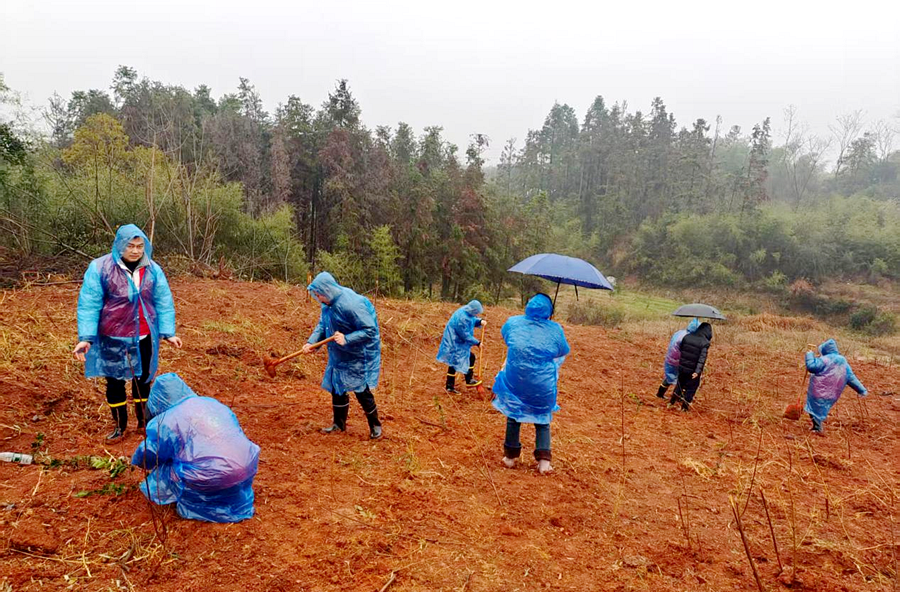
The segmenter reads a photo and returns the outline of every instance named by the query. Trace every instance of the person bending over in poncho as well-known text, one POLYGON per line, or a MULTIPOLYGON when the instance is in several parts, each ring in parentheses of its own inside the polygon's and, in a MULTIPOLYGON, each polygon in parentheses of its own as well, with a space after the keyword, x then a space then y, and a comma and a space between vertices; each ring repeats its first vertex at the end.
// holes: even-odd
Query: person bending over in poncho
POLYGON ((805 365, 811 376, 810 377, 804 411, 809 414, 812 422, 811 431, 819 435, 824 435, 824 423, 832 407, 841 396, 844 389, 848 385, 862 397, 867 396, 867 390, 857 378, 846 359, 838 353, 838 348, 834 339, 829 339, 820 345, 818 349, 821 356, 817 357, 811 350, 805 354, 805 365))
POLYGON ((335 340, 328 343, 328 363, 320 387, 332 394, 333 414, 333 424, 321 431, 327 434, 346 431, 350 397, 353 392, 366 415, 370 432, 370 439, 380 439, 383 434, 372 389, 377 386, 380 374, 381 342, 376 311, 369 300, 351 289, 339 285, 330 273, 322 272, 315 277, 307 289, 321 304, 321 313, 319 322, 303 348, 304 352, 312 352, 312 344, 335 335, 335 340))
POLYGON ((561 326, 550 319, 554 305, 548 295, 540 293, 531 298, 525 309, 525 315, 510 317, 502 327, 501 334, 508 348, 507 357, 503 367, 496 377, 493 387, 494 396, 493 406, 507 417, 503 464, 512 469, 521 453, 520 434, 521 423, 531 423, 535 425, 536 439, 534 454, 540 474, 551 472, 551 444, 550 423, 554 412, 559 410, 557 403, 557 386, 559 369, 570 349, 561 326))
POLYGON ((257 471, 260 448, 245 436, 236 417, 229 408, 215 399, 196 395, 176 373, 167 373, 158 377, 151 389, 147 408, 152 417, 147 425, 145 439, 134 452, 131 463, 150 472, 140 486, 145 496, 153 502, 162 505, 175 503, 178 514, 184 518, 213 522, 236 522, 250 518, 254 513, 254 495, 252 484, 257 471))
POLYGON ((696 318, 691 320, 686 329, 682 329, 674 333, 671 337, 664 362, 664 377, 656 396, 659 398, 664 399, 669 386, 677 383, 681 354, 681 345, 683 338, 687 335, 695 332, 700 325, 700 321, 696 318))
POLYGON ((436 360, 448 365, 445 388, 447 392, 456 393, 455 382, 457 372, 464 374, 467 386, 476 386, 480 383, 474 379, 474 372, 476 357, 470 348, 479 346, 480 342, 473 335, 473 328, 486 325, 486 321, 477 316, 483 312, 483 306, 477 299, 472 301, 456 310, 449 320, 445 328, 436 360))
POLYGON ((159 343, 164 340, 178 348, 182 347, 182 340, 176 336, 174 302, 166 277, 159 265, 152 261, 152 245, 144 233, 134 224, 119 227, 110 253, 92 261, 85 274, 77 305, 77 318, 79 341, 73 352, 75 358, 85 363, 85 377, 106 377, 106 398, 115 423, 114 431, 106 438, 112 440, 122 437, 127 429, 126 381, 132 382, 132 397, 138 430, 145 427, 145 405, 158 365, 159 343))

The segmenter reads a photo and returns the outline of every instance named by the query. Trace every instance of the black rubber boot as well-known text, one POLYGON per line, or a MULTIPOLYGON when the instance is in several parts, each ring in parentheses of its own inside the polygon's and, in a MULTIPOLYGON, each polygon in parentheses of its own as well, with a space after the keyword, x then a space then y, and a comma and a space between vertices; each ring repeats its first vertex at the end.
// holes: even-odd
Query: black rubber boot
POLYGON ((657 393, 656 396, 661 399, 665 399, 665 396, 668 389, 669 385, 665 383, 662 383, 659 388, 657 393))
POLYGON ((114 440, 123 436, 127 428, 127 407, 124 403, 115 407, 109 407, 116 426, 113 432, 108 435, 106 439, 109 440, 114 440))
POLYGON ((146 423, 148 415, 146 408, 146 402, 142 401, 137 401, 139 402, 134 402, 134 411, 137 423, 137 429, 141 430, 146 428, 146 423))
POLYGON ((333 423, 330 427, 322 428, 321 432, 327 434, 346 431, 346 424, 349 408, 349 395, 332 395, 333 401, 333 423))
POLYGON ((448 369, 446 379, 445 390, 450 393, 457 393, 455 386, 455 382, 456 374, 452 367, 448 369))
POLYGON ((383 434, 383 430, 378 415, 377 406, 375 402, 374 396, 368 387, 363 391, 355 393, 357 400, 365 413, 370 431, 370 439, 376 440, 381 438, 383 434))
POLYGON ((810 431, 818 435, 824 435, 824 427, 821 422, 814 417, 810 416, 812 421, 812 426, 810 431))

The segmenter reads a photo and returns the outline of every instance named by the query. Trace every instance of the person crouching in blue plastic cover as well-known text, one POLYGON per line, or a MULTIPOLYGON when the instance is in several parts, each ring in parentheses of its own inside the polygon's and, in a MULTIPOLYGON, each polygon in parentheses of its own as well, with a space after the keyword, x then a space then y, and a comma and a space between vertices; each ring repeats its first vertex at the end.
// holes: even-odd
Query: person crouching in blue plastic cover
POLYGON ((663 399, 665 398, 668 387, 676 383, 678 378, 680 360, 681 356, 681 345, 683 338, 687 335, 696 331, 700 325, 699 319, 695 318, 691 320, 686 329, 679 330, 672 335, 664 362, 664 377, 656 396, 663 399))
POLYGON ((158 505, 175 503, 178 514, 184 518, 213 522, 236 522, 250 518, 254 513, 254 495, 252 484, 257 471, 260 448, 245 436, 234 413, 226 406, 215 399, 196 395, 176 373, 167 373, 158 377, 150 392, 148 411, 152 417, 147 426, 146 437, 133 454, 132 464, 150 471, 140 487, 145 496, 158 505))
POLYGON ((365 297, 348 288, 339 285, 329 272, 317 274, 307 290, 321 302, 320 320, 302 350, 306 353, 312 352, 312 344, 334 335, 336 339, 328 343, 328 363, 320 387, 332 394, 333 414, 332 426, 322 429, 323 433, 345 432, 349 408, 349 393, 353 392, 365 413, 369 426, 371 439, 380 439, 383 434, 372 389, 377 386, 380 374, 381 342, 376 311, 371 302, 365 297))
POLYGON ((551 448, 550 423, 554 412, 559 410, 557 403, 557 385, 559 369, 570 349, 561 326, 550 319, 553 309, 552 300, 545 294, 540 293, 531 298, 525 307, 525 316, 515 316, 508 319, 500 331, 508 349, 506 361, 495 379, 493 391, 496 396, 492 405, 507 417, 507 423, 503 462, 508 468, 513 468, 521 452, 520 435, 520 423, 531 423, 535 425, 536 441, 534 454, 540 474, 551 472, 551 448))
POLYGON ((132 381, 132 398, 139 430, 145 427, 144 406, 158 366, 159 342, 164 339, 179 349, 183 344, 176 334, 174 302, 166 277, 159 265, 152 261, 152 245, 144 233, 135 225, 129 224, 118 228, 111 253, 92 261, 85 274, 78 301, 77 314, 79 341, 73 352, 76 359, 85 362, 85 377, 106 377, 106 396, 116 427, 107 439, 117 439, 125 433, 127 426, 127 401, 125 382, 132 381))
POLYGON ((822 436, 824 432, 824 423, 832 407, 841 396, 844 389, 848 384, 861 397, 867 396, 867 390, 857 378, 846 359, 839 352, 835 340, 829 339, 820 345, 818 349, 821 356, 817 358, 811 350, 805 354, 805 361, 806 369, 811 373, 807 393, 807 397, 804 411, 809 414, 812 421, 811 431, 822 436))
POLYGON ((473 336, 473 328, 486 325, 486 321, 476 316, 483 313, 483 306, 477 299, 472 301, 455 311, 449 320, 445 328, 436 360, 448 365, 445 389, 451 393, 456 393, 455 382, 457 372, 464 374, 467 386, 476 386, 481 383, 475 380, 474 373, 476 357, 470 348, 479 346, 481 342, 473 336))

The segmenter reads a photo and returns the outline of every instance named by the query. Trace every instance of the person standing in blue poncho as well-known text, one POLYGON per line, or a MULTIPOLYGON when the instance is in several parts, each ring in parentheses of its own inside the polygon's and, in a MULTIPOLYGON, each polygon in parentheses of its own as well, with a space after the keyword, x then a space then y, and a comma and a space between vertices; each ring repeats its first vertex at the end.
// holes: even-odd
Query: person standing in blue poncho
POLYGON ((176 335, 174 302, 166 277, 159 265, 152 261, 152 245, 144 233, 135 225, 129 224, 118 228, 111 253, 92 261, 85 274, 78 301, 77 314, 79 341, 73 352, 76 359, 85 362, 85 377, 106 377, 106 396, 115 424, 115 430, 106 438, 111 440, 121 437, 127 429, 127 400, 125 382, 132 381, 132 398, 139 430, 145 426, 145 406, 152 381, 158 366, 159 342, 164 339, 179 349, 183 342, 176 335))
POLYGON ((175 503, 178 514, 184 518, 213 522, 236 522, 250 518, 254 513, 253 481, 257 472, 260 448, 245 436, 234 413, 225 405, 213 398, 197 396, 176 373, 159 375, 150 392, 148 410, 152 417, 147 424, 146 437, 134 452, 131 463, 149 472, 140 487, 145 496, 154 503, 161 505, 175 503))
POLYGON ((335 335, 335 340, 328 343, 328 363, 320 387, 332 394, 333 420, 332 426, 322 429, 323 433, 345 432, 349 408, 350 392, 354 393, 367 418, 371 439, 380 439, 383 434, 372 389, 377 386, 380 373, 381 343, 376 311, 369 300, 351 289, 339 285, 330 273, 322 272, 317 275, 308 287, 308 291, 321 303, 320 320, 303 348, 304 353, 312 352, 312 344, 335 335))
POLYGON ((699 319, 695 318, 691 320, 686 329, 679 330, 672 335, 669 344, 664 362, 664 377, 656 396, 659 398, 664 399, 669 386, 677 383, 681 354, 681 345, 682 341, 686 335, 693 333, 699 328, 700 324, 699 319))
POLYGON ((531 423, 535 425, 536 441, 534 454, 540 474, 545 474, 552 470, 550 423, 554 412, 560 409, 557 404, 557 387, 559 368, 570 351, 563 329, 559 324, 550 320, 554 306, 548 295, 540 293, 530 299, 525 308, 525 315, 510 317, 502 327, 501 333, 508 349, 506 360, 493 385, 494 399, 493 406, 507 417, 503 464, 512 469, 521 453, 520 433, 521 423, 531 423))
POLYGON ((841 396, 844 389, 848 385, 862 397, 867 396, 867 390, 855 375, 846 359, 839 353, 837 345, 834 339, 829 339, 820 345, 818 349, 821 355, 817 357, 811 350, 805 354, 805 364, 810 376, 805 407, 804 411, 809 414, 812 422, 811 432, 820 435, 824 434, 824 423, 832 407, 841 396))
POLYGON ((448 365, 445 388, 447 392, 456 393, 455 380, 457 372, 464 374, 467 385, 472 386, 480 384, 474 377, 474 370, 476 357, 470 348, 479 346, 480 342, 474 337, 473 332, 475 327, 486 325, 486 321, 478 317, 484 310, 482 304, 477 300, 473 300, 456 310, 449 320, 445 328, 436 360, 448 365))

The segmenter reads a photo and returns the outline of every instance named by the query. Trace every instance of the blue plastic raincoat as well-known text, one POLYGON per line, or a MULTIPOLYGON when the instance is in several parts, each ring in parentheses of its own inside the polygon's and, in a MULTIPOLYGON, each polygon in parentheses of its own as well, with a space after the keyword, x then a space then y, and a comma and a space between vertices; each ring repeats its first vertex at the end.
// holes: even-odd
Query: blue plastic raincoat
POLYGON ((149 380, 155 375, 158 365, 159 341, 175 336, 175 314, 173 298, 166 277, 159 265, 152 261, 152 245, 144 233, 136 225, 130 224, 118 228, 111 253, 93 260, 86 271, 78 300, 77 315, 79 341, 86 341, 92 344, 86 355, 85 377, 109 377, 127 381, 141 374, 142 365, 139 344, 141 306, 150 329, 153 356, 149 368, 149 380), (144 256, 137 268, 146 268, 138 289, 127 272, 122 259, 122 254, 128 242, 137 237, 143 238, 145 246, 144 256))
POLYGON ((250 518, 254 513, 254 495, 252 484, 257 471, 260 448, 245 436, 236 417, 229 408, 215 399, 196 395, 176 373, 167 373, 158 377, 149 394, 148 409, 152 417, 146 428, 146 437, 133 454, 132 464, 152 471, 140 485, 142 491, 152 502, 162 505, 175 503, 179 515, 185 518, 213 522, 236 522, 250 518))
POLYGON ((680 330, 673 334, 669 344, 664 363, 664 382, 667 384, 674 384, 677 382, 681 352, 680 346, 683 339, 687 334, 695 332, 700 325, 699 319, 695 318, 691 320, 686 329, 680 330))
POLYGON ((559 369, 570 349, 561 326, 556 322, 549 320, 552 313, 552 301, 545 294, 539 294, 531 298, 526 307, 524 316, 516 316, 509 318, 500 330, 508 349, 504 366, 494 380, 493 391, 496 396, 492 405, 503 414, 521 423, 549 424, 555 411, 559 410, 557 403, 557 385, 559 369))
POLYGON ((337 331, 345 335, 346 345, 342 346, 333 341, 328 343, 328 362, 321 385, 324 390, 334 394, 363 391, 366 387, 375 388, 379 381, 381 356, 381 343, 376 311, 371 302, 365 297, 348 288, 339 285, 330 273, 322 272, 317 275, 307 289, 312 293, 324 296, 329 304, 322 304, 319 322, 307 342, 314 343, 330 336, 337 331))
POLYGON ((820 357, 816 357, 812 352, 807 352, 805 359, 806 368, 811 374, 808 387, 805 411, 820 422, 824 422, 833 406, 840 397, 847 384, 861 396, 866 396, 867 390, 856 377, 846 359, 839 354, 837 344, 832 338, 819 345, 820 357))
POLYGON ((453 367, 456 371, 464 374, 469 370, 470 352, 472 346, 478 345, 478 341, 473 334, 474 328, 481 325, 482 320, 476 316, 483 312, 483 306, 477 299, 472 301, 455 311, 449 320, 445 328, 437 357, 438 361, 453 367))

